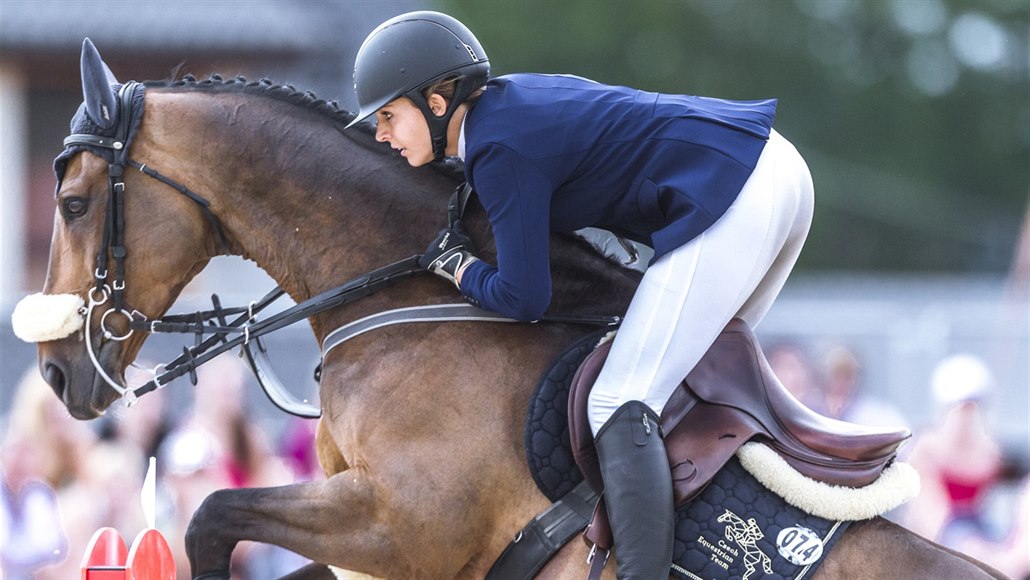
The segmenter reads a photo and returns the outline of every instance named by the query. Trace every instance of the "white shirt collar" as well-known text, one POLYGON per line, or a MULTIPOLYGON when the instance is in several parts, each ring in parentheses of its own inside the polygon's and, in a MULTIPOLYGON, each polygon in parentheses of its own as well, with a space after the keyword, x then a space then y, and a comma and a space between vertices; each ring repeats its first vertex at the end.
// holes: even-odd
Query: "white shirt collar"
POLYGON ((465 160, 466 152, 465 145, 465 123, 467 119, 468 113, 467 109, 462 119, 459 135, 457 150, 457 156, 463 161, 465 160))

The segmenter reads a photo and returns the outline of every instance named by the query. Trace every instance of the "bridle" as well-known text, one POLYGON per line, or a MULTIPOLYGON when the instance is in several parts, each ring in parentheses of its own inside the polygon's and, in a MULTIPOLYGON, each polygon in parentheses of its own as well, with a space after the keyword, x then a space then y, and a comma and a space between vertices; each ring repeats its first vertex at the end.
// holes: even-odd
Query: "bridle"
MULTIPOLYGON (((114 138, 84 133, 71 134, 64 141, 64 147, 80 146, 89 149, 106 149, 112 152, 112 160, 108 162, 109 190, 102 241, 97 256, 94 283, 84 308, 86 349, 96 372, 131 405, 142 395, 163 387, 176 378, 188 375, 193 385, 197 384, 197 367, 234 348, 241 348, 262 388, 274 405, 291 414, 307 418, 320 417, 319 409, 295 398, 283 385, 274 371, 260 337, 330 309, 344 305, 379 291, 399 281, 425 272, 418 264, 421 255, 417 254, 374 270, 290 307, 264 320, 258 321, 255 316, 286 293, 280 286, 244 307, 223 308, 217 295, 212 295, 213 309, 152 319, 125 304, 125 263, 126 259, 124 201, 125 194, 124 171, 129 166, 174 189, 198 205, 219 236, 224 254, 229 254, 229 243, 218 217, 211 211, 209 202, 182 184, 145 165, 129 159, 127 143, 131 137, 133 96, 138 83, 130 80, 119 89, 118 122, 114 138), (113 303, 101 317, 99 326, 103 340, 125 341, 137 330, 153 333, 183 333, 195 335, 195 342, 172 361, 152 369, 153 378, 139 387, 129 388, 120 385, 106 373, 95 354, 92 342, 92 313, 109 300, 113 303), (129 330, 120 335, 108 329, 107 320, 112 313, 125 316, 129 330), (109 257, 114 259, 113 276, 109 271, 109 257)), ((460 219, 473 192, 467 184, 461 184, 453 194, 448 205, 448 227, 460 219)), ((613 316, 552 316, 541 320, 599 326, 616 326, 621 319, 613 316)), ((514 321, 481 311, 460 320, 514 321)), ((423 316, 422 320, 459 320, 445 315, 423 316)))
POLYGON ((278 287, 261 299, 244 307, 222 308, 217 295, 212 296, 213 309, 184 315, 175 315, 153 320, 125 303, 125 261, 126 257, 124 201, 126 192, 124 177, 126 167, 135 168, 146 175, 171 187, 197 204, 218 234, 224 253, 229 254, 229 244, 219 219, 211 212, 209 202, 182 184, 145 165, 128 158, 128 143, 131 136, 133 95, 138 83, 129 81, 120 88, 118 95, 118 120, 114 137, 82 133, 73 134, 64 139, 64 146, 109 150, 112 154, 108 163, 109 193, 102 238, 96 261, 94 284, 84 308, 86 350, 97 373, 131 405, 140 396, 164 386, 176 378, 189 374, 192 384, 197 385, 196 367, 235 347, 243 347, 260 383, 274 403, 285 411, 305 417, 318 417, 318 411, 291 396, 272 371, 264 346, 257 340, 261 336, 323 311, 371 294, 399 279, 419 273, 418 254, 376 270, 283 311, 264 321, 256 322, 256 315, 286 293, 278 287), (126 388, 110 377, 98 360, 92 337, 92 320, 95 311, 110 300, 112 305, 101 317, 99 328, 104 340, 125 341, 137 330, 155 333, 190 333, 195 335, 195 345, 185 348, 179 357, 152 370, 154 378, 137 388, 126 388), (108 317, 113 313, 125 316, 129 330, 119 335, 108 326, 108 317), (111 258, 114 262, 113 273, 109 267, 111 258))
POLYGON ((108 197, 101 243, 97 255, 94 276, 94 284, 85 307, 87 352, 96 370, 109 385, 132 402, 136 394, 120 385, 109 376, 97 359, 92 343, 92 316, 97 308, 111 300, 112 306, 101 317, 99 325, 105 340, 126 341, 147 317, 135 309, 129 311, 125 304, 125 262, 126 258, 124 205, 125 193, 124 173, 126 167, 132 167, 174 188, 199 206, 218 234, 224 251, 228 251, 228 243, 219 219, 210 211, 208 201, 183 185, 127 157, 133 116, 133 99, 138 83, 130 81, 121 86, 118 95, 118 119, 114 137, 82 133, 70 134, 63 142, 65 148, 79 146, 89 149, 110 150, 112 159, 108 164, 108 197), (122 315, 127 319, 129 330, 120 336, 108 328, 108 318, 111 314, 122 315), (113 257, 113 272, 109 272, 109 261, 113 257))
POLYGON ((125 266, 127 251, 125 246, 124 197, 125 193, 124 174, 126 166, 132 167, 174 188, 199 206, 218 234, 224 250, 228 251, 228 243, 219 219, 209 210, 209 202, 183 185, 166 177, 158 172, 128 158, 128 147, 132 118, 132 99, 138 83, 130 81, 120 87, 118 121, 114 138, 82 133, 72 134, 64 139, 64 147, 79 146, 112 150, 113 158, 108 167, 109 183, 109 194, 102 241, 99 249, 96 263, 94 292, 100 292, 106 287, 110 292, 114 310, 132 319, 132 315, 124 310, 125 266), (107 280, 109 276, 108 267, 108 254, 115 259, 114 275, 108 287, 107 280))

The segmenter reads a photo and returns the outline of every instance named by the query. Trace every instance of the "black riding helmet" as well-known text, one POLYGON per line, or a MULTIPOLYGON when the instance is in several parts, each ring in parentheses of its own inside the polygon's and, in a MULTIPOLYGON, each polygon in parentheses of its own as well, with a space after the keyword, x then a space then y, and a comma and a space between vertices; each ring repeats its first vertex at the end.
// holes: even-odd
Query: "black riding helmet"
POLYGON ((355 62, 354 84, 360 110, 350 127, 374 114, 378 109, 400 96, 407 96, 420 109, 428 122, 435 157, 438 161, 445 156, 447 126, 456 108, 472 93, 483 86, 489 77, 489 63, 486 53, 477 39, 461 22, 445 14, 429 11, 417 11, 394 17, 377 27, 365 40, 359 49, 355 62), (458 77, 454 94, 444 114, 438 117, 430 109, 422 91, 436 82, 453 76, 458 77))

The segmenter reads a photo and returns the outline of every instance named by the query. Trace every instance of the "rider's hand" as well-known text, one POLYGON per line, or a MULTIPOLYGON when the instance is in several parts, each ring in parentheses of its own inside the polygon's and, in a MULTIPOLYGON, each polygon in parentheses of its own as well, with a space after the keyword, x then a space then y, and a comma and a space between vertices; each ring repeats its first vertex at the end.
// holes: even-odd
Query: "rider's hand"
POLYGON ((428 247, 426 251, 419 259, 419 266, 450 281, 460 289, 460 285, 457 278, 460 273, 465 267, 478 259, 476 255, 476 248, 460 220, 454 222, 453 228, 443 229, 438 236, 428 247))

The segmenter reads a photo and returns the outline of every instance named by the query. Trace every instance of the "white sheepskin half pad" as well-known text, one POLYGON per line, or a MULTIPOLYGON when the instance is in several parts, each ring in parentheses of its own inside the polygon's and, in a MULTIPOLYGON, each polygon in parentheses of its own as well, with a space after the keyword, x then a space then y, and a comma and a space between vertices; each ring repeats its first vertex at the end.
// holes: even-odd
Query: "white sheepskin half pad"
POLYGON ((14 308, 11 319, 14 334, 20 339, 26 342, 45 342, 64 338, 78 331, 83 327, 84 319, 81 311, 85 303, 83 297, 72 294, 63 294, 49 295, 37 293, 23 298, 14 308))
POLYGON ((808 478, 795 470, 780 456, 766 445, 752 442, 744 445, 737 451, 737 457, 745 469, 768 489, 781 497, 789 504, 810 514, 830 520, 855 521, 869 519, 892 510, 918 495, 920 487, 919 476, 913 467, 906 463, 895 461, 883 471, 878 479, 869 485, 859 488, 831 485, 808 478))
POLYGON ((328 566, 338 580, 377 580, 373 577, 332 566, 328 566))

